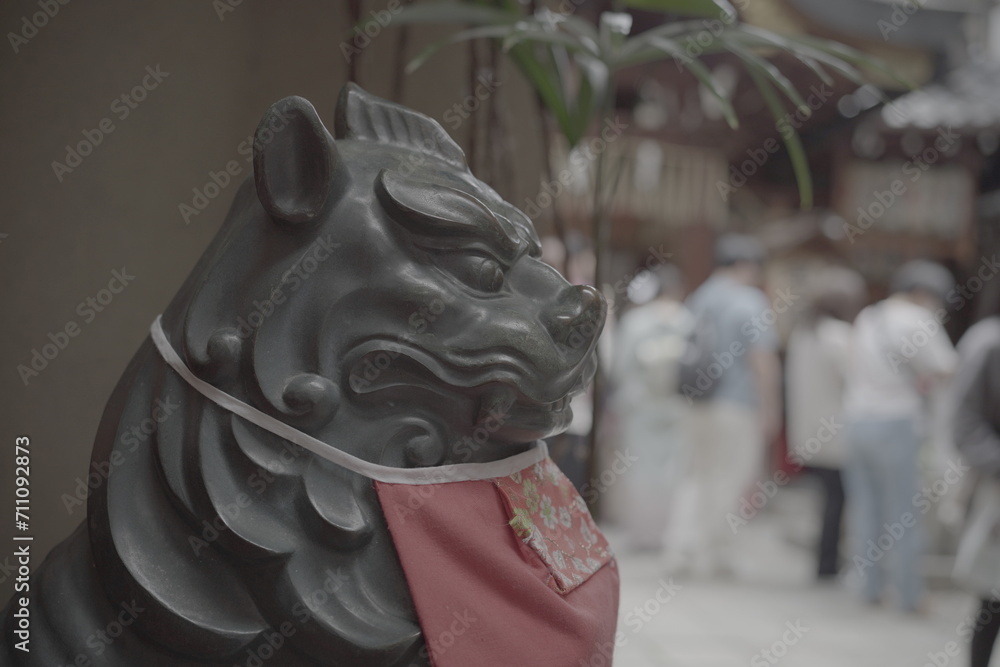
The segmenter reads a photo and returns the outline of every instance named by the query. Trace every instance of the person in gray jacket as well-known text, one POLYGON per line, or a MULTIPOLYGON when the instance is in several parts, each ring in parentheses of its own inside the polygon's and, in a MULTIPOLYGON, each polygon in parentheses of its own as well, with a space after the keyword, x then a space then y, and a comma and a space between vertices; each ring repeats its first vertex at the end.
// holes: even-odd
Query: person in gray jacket
POLYGON ((1000 626, 1000 540, 997 536, 1000 529, 1000 314, 979 321, 968 330, 958 345, 960 362, 953 386, 954 408, 953 433, 955 442, 964 460, 978 475, 971 511, 960 543, 955 566, 955 578, 979 598, 979 610, 964 626, 971 635, 970 664, 974 667, 987 667, 1000 626))

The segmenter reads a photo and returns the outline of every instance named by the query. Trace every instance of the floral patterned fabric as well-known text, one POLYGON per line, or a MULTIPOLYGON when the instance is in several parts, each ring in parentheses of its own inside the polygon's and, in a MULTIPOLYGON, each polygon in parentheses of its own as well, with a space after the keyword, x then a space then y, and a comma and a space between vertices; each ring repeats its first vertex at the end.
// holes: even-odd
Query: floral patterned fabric
MULTIPOLYGON (((615 644, 619 601, 619 573, 613 559, 588 577, 575 569, 571 571, 587 581, 567 593, 559 593, 552 569, 516 533, 509 523, 514 516, 495 477, 483 480, 451 482, 421 486, 375 482, 375 487, 412 597, 426 645, 420 651, 428 655, 433 667, 572 667, 598 664, 595 657, 615 644)), ((545 511, 550 523, 560 516, 557 499, 564 497, 561 491, 555 493, 542 476, 529 468, 522 470, 520 481, 508 480, 504 485, 524 498, 524 477, 532 478, 540 513, 543 494, 551 499, 555 514, 545 511)), ((571 528, 579 528, 582 506, 568 507, 571 528)), ((545 520, 538 515, 538 534, 559 534, 545 527, 545 520)), ((563 547, 563 563, 570 549, 563 547)), ((580 566, 588 568, 585 556, 580 566)))
POLYGON ((607 541, 597 527, 583 500, 570 481, 549 458, 512 475, 494 480, 510 517, 509 525, 520 540, 531 548, 546 565, 550 573, 548 586, 563 596, 578 587, 612 559, 613 555, 607 541))

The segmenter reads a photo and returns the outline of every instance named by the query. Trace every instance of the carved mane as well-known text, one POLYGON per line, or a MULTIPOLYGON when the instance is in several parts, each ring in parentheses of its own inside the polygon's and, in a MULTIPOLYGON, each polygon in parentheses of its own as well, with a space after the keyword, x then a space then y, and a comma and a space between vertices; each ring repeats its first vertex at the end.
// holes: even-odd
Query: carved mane
MULTIPOLYGON (((596 289, 571 286, 538 259, 539 243, 529 219, 469 173, 461 150, 435 120, 347 85, 339 98, 335 116, 336 142, 306 99, 290 97, 273 104, 259 124, 254 144, 254 174, 240 186, 222 228, 162 316, 164 333, 177 353, 198 377, 269 415, 351 454, 384 466, 413 467, 508 456, 569 423, 568 397, 586 381, 606 307, 596 289), (484 418, 504 414, 488 441, 461 448, 484 418), (405 172, 416 154, 432 165, 416 176, 405 172)), ((89 497, 86 527, 54 550, 38 574, 40 597, 32 618, 41 649, 27 657, 8 654, 16 667, 73 663, 93 632, 116 619, 122 604, 139 611, 123 637, 103 648, 103 664, 125 667, 247 664, 252 657, 264 661, 280 646, 275 666, 375 667, 429 664, 417 618, 391 537, 370 480, 326 461, 214 405, 170 370, 148 338, 126 369, 106 407, 94 444, 93 464, 112 473, 89 497), (137 439, 135 428, 153 421, 156 430, 137 439)))

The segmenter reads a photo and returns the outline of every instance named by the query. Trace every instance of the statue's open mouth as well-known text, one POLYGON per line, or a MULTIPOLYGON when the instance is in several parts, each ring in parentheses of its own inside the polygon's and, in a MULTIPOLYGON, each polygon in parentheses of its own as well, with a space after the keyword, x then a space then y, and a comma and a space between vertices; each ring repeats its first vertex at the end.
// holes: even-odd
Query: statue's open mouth
POLYGON ((555 377, 544 376, 533 362, 520 351, 492 349, 473 354, 448 354, 449 359, 410 344, 371 338, 355 347, 347 356, 347 368, 351 369, 347 384, 358 396, 400 387, 421 388, 443 396, 442 409, 448 409, 448 400, 478 400, 471 428, 482 430, 490 437, 501 441, 528 442, 564 430, 573 418, 569 400, 586 387, 596 368, 596 359, 592 353, 573 367, 565 369, 555 377))
POLYGON ((507 413, 506 418, 497 432, 499 437, 516 441, 531 441, 555 433, 562 432, 570 425, 573 415, 570 405, 571 394, 553 403, 534 405, 521 402, 515 402, 507 413))

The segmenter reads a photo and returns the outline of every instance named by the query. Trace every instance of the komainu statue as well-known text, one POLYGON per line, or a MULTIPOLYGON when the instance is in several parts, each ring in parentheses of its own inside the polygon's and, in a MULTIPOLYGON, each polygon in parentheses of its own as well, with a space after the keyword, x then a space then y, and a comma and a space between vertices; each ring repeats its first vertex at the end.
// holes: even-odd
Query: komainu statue
POLYGON ((471 175, 462 152, 435 120, 347 85, 339 98, 331 135, 309 101, 289 96, 266 112, 254 138, 254 176, 241 185, 222 228, 128 366, 107 405, 95 441, 92 464, 111 473, 88 499, 86 521, 47 557, 30 579, 30 653, 17 648, 15 603, 6 610, 0 661, 4 665, 149 667, 182 665, 301 666, 552 666, 611 663, 618 601, 618 572, 613 556, 578 494, 548 457, 542 438, 568 427, 570 399, 594 373, 594 347, 607 311, 602 296, 592 287, 572 286, 540 259, 540 245, 529 218, 471 175))

